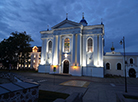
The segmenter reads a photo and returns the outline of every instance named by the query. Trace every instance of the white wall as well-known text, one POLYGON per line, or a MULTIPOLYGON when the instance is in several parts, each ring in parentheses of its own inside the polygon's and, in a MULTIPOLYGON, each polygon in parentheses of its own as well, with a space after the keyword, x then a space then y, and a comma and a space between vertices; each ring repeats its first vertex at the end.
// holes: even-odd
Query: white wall
POLYGON ((43 73, 49 73, 50 71, 50 65, 39 65, 38 72, 43 73))

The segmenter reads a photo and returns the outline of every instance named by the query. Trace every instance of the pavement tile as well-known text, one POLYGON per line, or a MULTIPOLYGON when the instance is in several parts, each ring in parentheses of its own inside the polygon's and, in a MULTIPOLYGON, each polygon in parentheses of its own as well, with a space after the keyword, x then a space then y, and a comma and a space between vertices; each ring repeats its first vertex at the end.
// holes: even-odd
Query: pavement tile
MULTIPOLYGON (((56 76, 55 74, 55 86, 53 82, 53 80, 54 76, 52 75, 47 74, 33 73, 21 73, 21 75, 30 79, 34 79, 35 81, 46 80, 48 81, 41 82, 40 85, 39 89, 44 90, 60 92, 64 93, 71 94, 74 92, 78 92, 85 93, 83 97, 83 102, 116 102, 116 93, 123 93, 125 88, 124 85, 124 78, 99 78, 89 77, 81 76, 83 77, 69 76, 56 76), (89 86, 88 84, 87 88, 80 85, 82 87, 60 85, 58 84, 63 83, 71 80, 84 81, 89 82, 89 86), (116 86, 112 86, 111 83, 115 85, 116 86), (88 91, 87 89, 88 87, 88 91)), ((127 78, 128 88, 128 93, 138 94, 138 78, 127 78)), ((76 84, 77 86, 77 83, 76 84)))
POLYGON ((82 87, 87 87, 88 86, 90 82, 84 81, 74 80, 70 80, 65 82, 64 82, 59 85, 62 85, 69 86, 82 87))

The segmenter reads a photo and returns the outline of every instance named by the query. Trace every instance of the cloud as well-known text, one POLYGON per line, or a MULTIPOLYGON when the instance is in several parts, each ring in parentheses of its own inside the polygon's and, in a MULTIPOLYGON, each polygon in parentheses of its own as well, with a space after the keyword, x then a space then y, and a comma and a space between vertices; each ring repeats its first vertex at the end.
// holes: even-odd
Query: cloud
POLYGON ((17 31, 21 32, 25 31, 29 34, 30 34, 34 41, 31 45, 41 45, 41 37, 39 32, 42 30, 46 30, 48 25, 51 27, 62 21, 66 19, 66 13, 68 13, 68 19, 79 23, 82 18, 82 12, 84 12, 85 19, 86 19, 89 25, 101 24, 101 17, 103 20, 103 22, 105 26, 105 43, 106 41, 105 51, 110 51, 110 47, 112 46, 112 42, 114 42, 114 46, 115 46, 117 51, 122 48, 118 43, 123 36, 125 36, 126 40, 126 47, 127 49, 132 47, 134 51, 138 51, 137 45, 138 41, 137 39, 138 35, 137 36, 138 32, 137 30, 138 24, 137 25, 138 19, 137 20, 138 15, 138 1, 136 0, 131 1, 129 0, 115 0, 117 1, 111 0, 96 0, 98 1, 92 0, 40 0, 36 1, 30 0, 25 0, 21 1, 17 0, 0 0, 0 16, 1 14, 0 21, 0 40, 1 40, 8 37, 9 36, 11 32, 17 31))

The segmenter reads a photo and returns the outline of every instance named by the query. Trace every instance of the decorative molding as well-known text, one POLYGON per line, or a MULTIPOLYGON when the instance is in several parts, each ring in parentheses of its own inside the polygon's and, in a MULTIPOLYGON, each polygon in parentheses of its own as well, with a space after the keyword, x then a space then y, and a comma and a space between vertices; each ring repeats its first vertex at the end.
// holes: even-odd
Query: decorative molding
POLYGON ((43 34, 41 34, 41 38, 53 38, 53 35, 43 34))
POLYGON ((54 30, 49 30, 51 31, 40 31, 41 34, 52 34, 54 30))
POLYGON ((123 57, 113 56, 104 56, 105 59, 122 59, 123 61, 123 57))
POLYGON ((102 33, 102 28, 96 28, 94 29, 90 29, 86 30, 88 29, 84 30, 86 29, 83 30, 83 34, 98 34, 102 33))
POLYGON ((68 29, 56 30, 54 31, 53 35, 61 35, 72 34, 76 34, 81 33, 81 29, 80 28, 74 29, 76 28, 72 29, 68 29))

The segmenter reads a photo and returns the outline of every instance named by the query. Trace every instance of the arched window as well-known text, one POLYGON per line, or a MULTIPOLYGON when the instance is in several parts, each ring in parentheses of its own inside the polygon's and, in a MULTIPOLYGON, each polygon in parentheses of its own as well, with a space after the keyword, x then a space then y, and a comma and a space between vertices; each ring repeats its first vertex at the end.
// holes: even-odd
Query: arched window
POLYGON ((121 64, 119 62, 117 65, 117 70, 121 70, 121 64))
POLYGON ((48 52, 51 53, 52 53, 52 41, 49 41, 48 46, 48 52))
POLYGON ((106 69, 109 70, 110 68, 110 64, 108 63, 106 63, 106 69))
POLYGON ((64 41, 64 50, 65 52, 69 52, 70 50, 70 39, 68 38, 67 37, 64 41))
POLYGON ((130 64, 133 64, 133 59, 131 58, 130 60, 130 64))
POLYGON ((87 48, 88 46, 88 50, 86 51, 90 52, 93 52, 92 45, 93 47, 93 43, 91 38, 89 38, 87 44, 88 44, 87 48))

